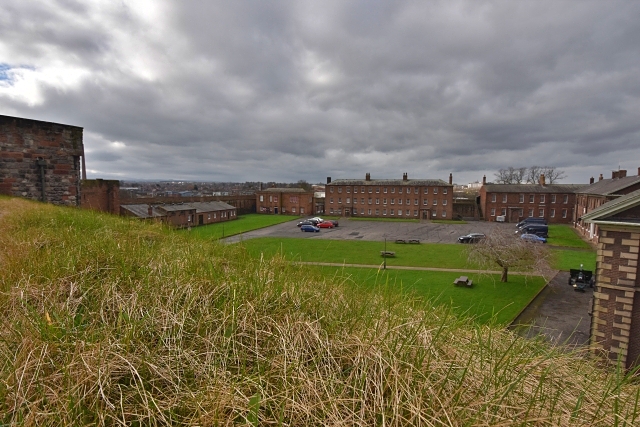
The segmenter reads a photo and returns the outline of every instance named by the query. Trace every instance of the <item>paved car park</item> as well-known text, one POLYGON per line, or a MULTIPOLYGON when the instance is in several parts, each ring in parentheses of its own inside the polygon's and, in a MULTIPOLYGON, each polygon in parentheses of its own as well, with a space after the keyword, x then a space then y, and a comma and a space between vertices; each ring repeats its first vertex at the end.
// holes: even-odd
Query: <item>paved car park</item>
POLYGON ((480 221, 473 221, 465 223, 435 223, 427 221, 418 223, 410 222, 375 221, 351 220, 343 218, 339 220, 339 226, 331 229, 323 229, 318 233, 303 233, 296 224, 301 220, 296 220, 249 232, 226 239, 227 243, 259 237, 287 237, 344 240, 359 240, 378 241, 402 239, 406 240, 417 239, 422 243, 456 243, 459 236, 471 233, 482 233, 487 234, 496 228, 503 228, 515 231, 515 224, 510 224, 480 221))

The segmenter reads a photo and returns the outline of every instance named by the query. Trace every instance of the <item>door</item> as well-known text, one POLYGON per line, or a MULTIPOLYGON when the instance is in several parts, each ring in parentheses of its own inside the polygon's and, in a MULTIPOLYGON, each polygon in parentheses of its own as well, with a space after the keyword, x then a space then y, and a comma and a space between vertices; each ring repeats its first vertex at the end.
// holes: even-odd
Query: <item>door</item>
POLYGON ((199 215, 198 221, 199 225, 203 225, 203 215, 199 215))

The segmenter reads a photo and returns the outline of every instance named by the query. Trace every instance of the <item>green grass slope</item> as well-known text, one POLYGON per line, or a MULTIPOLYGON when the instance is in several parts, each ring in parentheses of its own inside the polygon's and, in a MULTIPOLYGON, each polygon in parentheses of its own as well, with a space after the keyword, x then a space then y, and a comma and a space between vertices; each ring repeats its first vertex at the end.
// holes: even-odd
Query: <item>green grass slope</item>
POLYGON ((254 260, 238 245, 223 246, 126 219, 0 197, 0 424, 46 426, 75 425, 348 425, 429 426, 438 425, 629 426, 638 424, 640 392, 630 376, 601 368, 583 355, 556 351, 539 342, 525 340, 508 331, 457 317, 441 306, 427 309, 395 291, 358 289, 342 280, 331 280, 279 257, 254 260))

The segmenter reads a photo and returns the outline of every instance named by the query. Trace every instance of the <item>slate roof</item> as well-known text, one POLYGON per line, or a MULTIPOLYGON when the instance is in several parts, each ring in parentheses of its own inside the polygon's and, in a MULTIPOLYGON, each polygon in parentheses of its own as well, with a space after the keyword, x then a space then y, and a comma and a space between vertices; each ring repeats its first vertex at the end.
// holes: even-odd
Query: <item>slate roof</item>
POLYGON ((288 193, 311 193, 311 191, 308 191, 302 188, 275 188, 270 188, 264 189, 260 192, 269 192, 288 193))
POLYGON ((603 179, 585 187, 578 193, 597 195, 612 195, 623 189, 635 184, 640 183, 640 176, 636 175, 637 176, 629 176, 621 178, 609 179, 603 179))
MULTIPOLYGON (((150 218, 148 212, 149 204, 128 204, 126 205, 121 205, 121 209, 122 208, 130 212, 134 215, 139 218, 150 218)), ((153 210, 153 217, 162 216, 153 210)))
POLYGON ((159 217, 164 215, 158 210, 163 210, 166 212, 172 211, 171 212, 196 209, 196 213, 201 213, 235 209, 235 207, 224 202, 216 201, 210 202, 199 202, 151 205, 153 215, 149 217, 149 204, 133 204, 121 205, 122 208, 130 212, 138 218, 144 218, 159 217))
POLYGON ((636 206, 640 205, 640 189, 616 198, 604 204, 582 216, 581 219, 586 222, 603 223, 621 222, 635 224, 640 223, 640 219, 618 219, 608 220, 606 218, 636 206))
POLYGON ((337 179, 326 185, 348 185, 365 186, 378 185, 401 186, 449 186, 453 187, 453 185, 440 179, 406 179, 408 180, 400 179, 372 179, 367 181, 366 179, 337 179))
POLYGON ((544 185, 534 184, 486 184, 484 185, 486 192, 497 193, 576 193, 586 185, 584 184, 548 184, 544 185))

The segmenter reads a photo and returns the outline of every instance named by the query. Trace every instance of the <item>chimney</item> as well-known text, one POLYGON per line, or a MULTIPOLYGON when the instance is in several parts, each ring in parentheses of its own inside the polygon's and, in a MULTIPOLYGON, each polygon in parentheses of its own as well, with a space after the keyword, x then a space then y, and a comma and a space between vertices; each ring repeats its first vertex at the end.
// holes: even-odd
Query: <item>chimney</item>
POLYGON ((327 177, 326 183, 329 184, 331 183, 331 177, 327 177))
POLYGON ((542 187, 543 186, 546 184, 545 178, 545 175, 544 174, 540 174, 539 179, 539 183, 542 187))
POLYGON ((593 184, 595 180, 594 181, 594 177, 591 177, 589 183, 592 184, 593 184))
POLYGON ((370 181, 370 173, 366 173, 365 181, 366 179, 366 181, 370 181))
POLYGON ((617 179, 618 177, 618 171, 612 171, 612 179, 617 179))
POLYGON ((602 181, 603 180, 603 176, 601 173, 599 176, 599 179, 597 180, 602 181))
POLYGON ((482 184, 485 185, 486 185, 487 181, 486 183, 486 175, 483 175, 483 177, 482 184))
POLYGON ((638 169, 638 176, 640 176, 640 166, 638 169))
POLYGON ((449 178, 449 185, 452 185, 453 182, 452 173, 450 173, 449 178))
POLYGON ((403 181, 407 181, 408 179, 408 175, 409 174, 405 173, 403 175, 403 181))
POLYGON ((625 178, 627 175, 627 170, 619 170, 618 173, 618 178, 625 178))

